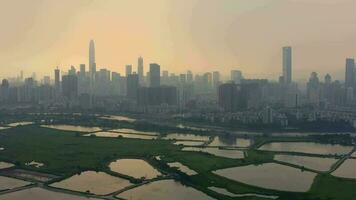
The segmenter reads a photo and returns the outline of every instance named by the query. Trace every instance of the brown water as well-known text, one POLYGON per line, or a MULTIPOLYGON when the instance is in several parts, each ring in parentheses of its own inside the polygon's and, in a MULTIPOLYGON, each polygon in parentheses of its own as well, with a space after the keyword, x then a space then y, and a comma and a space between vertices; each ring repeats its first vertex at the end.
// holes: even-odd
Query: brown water
POLYGON ((148 140, 157 139, 157 136, 144 135, 130 134, 120 133, 114 132, 100 131, 102 132, 97 132, 84 135, 85 136, 89 136, 94 135, 98 137, 112 137, 116 138, 122 136, 120 137, 126 138, 139 139, 143 139, 148 140))
POLYGON ((185 186, 173 180, 161 180, 163 181, 158 181, 147 184, 127 191, 117 195, 117 197, 129 200, 214 200, 211 197, 193 188, 185 186))
POLYGON ((267 195, 251 193, 239 194, 232 193, 228 191, 224 188, 214 187, 210 187, 207 189, 209 189, 220 194, 221 194, 232 197, 259 197, 265 199, 277 199, 278 197, 279 196, 267 195))
POLYGON ((330 158, 313 157, 305 156, 285 155, 277 155, 274 157, 274 161, 275 160, 292 164, 304 167, 315 170, 322 171, 326 171, 330 170, 331 166, 338 161, 336 160, 338 159, 330 158))
POLYGON ((79 196, 62 193, 56 192, 54 192, 40 188, 32 188, 24 190, 23 190, 16 192, 0 195, 0 200, 100 200, 95 198, 90 198, 79 196))
POLYGON ((331 144, 324 144, 309 142, 271 142, 273 143, 268 143, 259 148, 259 150, 273 151, 286 152, 294 152, 309 153, 313 154, 330 155, 328 154, 335 155, 333 154, 341 155, 349 153, 353 148, 352 146, 333 145, 331 144))
POLYGON ((247 184, 259 187, 271 189, 284 191, 299 192, 304 192, 308 191, 312 184, 316 175, 315 173, 310 172, 278 164, 272 163, 268 163, 260 165, 251 165, 231 168, 214 171, 213 173, 224 177, 233 180, 247 184))
POLYGON ((67 179, 52 184, 49 186, 65 189, 76 191, 85 192, 89 191, 89 192, 94 194, 103 195, 111 193, 132 185, 128 180, 117 177, 112 176, 107 174, 103 172, 85 171, 79 175, 75 175, 67 179))
POLYGON ((185 134, 171 133, 173 134, 168 134, 168 135, 162 138, 162 139, 173 140, 186 140, 203 141, 209 141, 209 137, 207 136, 203 136, 191 134, 185 134))
POLYGON ((5 162, 0 162, 0 169, 4 169, 9 168, 15 166, 14 164, 5 162))
POLYGON ((110 163, 109 167, 111 171, 130 176, 138 179, 143 177, 146 179, 151 179, 161 175, 161 173, 150 165, 150 164, 143 160, 137 159, 120 159, 116 161, 111 163, 110 163))
POLYGON ((59 130, 69 131, 84 132, 92 132, 99 131, 102 129, 98 127, 88 127, 82 126, 66 125, 42 125, 41 127, 49 128, 59 130))
POLYGON ((216 136, 213 141, 208 145, 211 146, 222 146, 239 147, 248 147, 251 145, 251 141, 250 139, 238 138, 235 136, 216 136))
POLYGON ((212 147, 213 148, 207 148, 189 147, 185 147, 181 150, 186 151, 190 151, 203 152, 211 154, 216 156, 235 159, 240 159, 244 158, 244 152, 239 150, 228 150, 216 148, 212 147))
POLYGON ((197 173, 197 172, 182 164, 178 162, 174 162, 172 163, 168 163, 166 164, 172 168, 176 168, 180 171, 190 176, 198 174, 197 173))
POLYGON ((3 176, 0 176, 0 191, 3 190, 16 188, 28 185, 31 183, 29 182, 24 181, 17 179, 11 178, 3 176))
POLYGON ((356 179, 356 159, 349 159, 342 163, 342 164, 337 170, 332 173, 333 176, 356 179))

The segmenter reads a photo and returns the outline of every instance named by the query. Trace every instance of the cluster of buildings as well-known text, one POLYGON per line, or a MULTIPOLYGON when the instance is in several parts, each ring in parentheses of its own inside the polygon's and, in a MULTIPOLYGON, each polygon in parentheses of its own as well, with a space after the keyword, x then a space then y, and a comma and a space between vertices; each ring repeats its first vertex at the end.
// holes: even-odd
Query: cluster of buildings
MULTIPOLYGON (((345 83, 334 79, 328 74, 321 81, 316 72, 312 72, 305 90, 301 90, 293 80, 292 71, 292 47, 282 47, 282 74, 277 82, 264 79, 245 79, 240 70, 231 70, 230 79, 223 81, 218 71, 194 74, 190 71, 180 74, 175 74, 161 69, 160 64, 150 63, 146 75, 144 71, 144 61, 142 57, 138 57, 136 71, 132 65, 125 65, 125 75, 103 68, 98 70, 95 58, 95 46, 94 41, 90 41, 89 48, 89 65, 81 64, 77 68, 73 66, 66 72, 62 72, 57 67, 54 71, 54 81, 48 75, 38 82, 34 73, 32 77, 24 78, 22 73, 17 79, 3 79, 0 88, 0 99, 1 105, 32 105, 50 108, 106 109, 130 112, 157 113, 184 113, 197 114, 205 119, 222 121, 231 120, 237 120, 243 123, 259 123, 268 124, 277 123, 287 127, 288 123, 289 110, 292 116, 297 109, 310 108, 310 112, 315 111, 319 112, 333 110, 333 114, 328 115, 324 113, 322 117, 329 116, 336 117, 335 111, 343 113, 356 106, 356 69, 354 59, 348 58, 346 62, 345 83)), ((349 120, 353 121, 353 116, 347 115, 349 120)))

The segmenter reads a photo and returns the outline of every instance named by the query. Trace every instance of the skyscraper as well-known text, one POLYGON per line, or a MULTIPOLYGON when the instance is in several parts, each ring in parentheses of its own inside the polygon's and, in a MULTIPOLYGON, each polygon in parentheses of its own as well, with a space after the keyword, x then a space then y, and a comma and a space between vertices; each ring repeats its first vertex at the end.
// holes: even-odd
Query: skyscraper
POLYGON ((160 65, 159 65, 155 63, 151 63, 150 66, 150 86, 153 87, 159 87, 160 85, 160 65))
POLYGON ((355 73, 355 62, 353 58, 347 58, 346 61, 345 79, 345 87, 346 89, 350 87, 352 87, 354 86, 355 78, 354 71, 355 73))
POLYGON ((144 70, 143 62, 143 58, 140 56, 138 59, 138 64, 137 71, 139 79, 140 84, 144 83, 143 82, 144 70))
POLYGON ((60 88, 60 69, 59 71, 58 67, 54 70, 55 74, 55 90, 56 94, 59 94, 60 88))
POLYGON ((242 73, 240 70, 231 70, 231 81, 232 81, 237 84, 240 84, 243 78, 242 73))
POLYGON ((96 64, 95 57, 95 45, 93 40, 91 40, 89 46, 89 71, 90 73, 91 81, 94 81, 96 70, 96 66, 95 62, 96 64))
POLYGON ((134 73, 129 75, 128 74, 127 81, 127 97, 130 99, 135 100, 137 99, 137 95, 139 86, 139 79, 138 74, 134 73))
POLYGON ((292 81, 292 48, 289 46, 285 47, 283 47, 283 79, 285 84, 290 84, 292 81))
POLYGON ((220 75, 219 71, 214 71, 212 77, 213 84, 214 90, 218 88, 218 86, 220 83, 220 75))
POLYGON ((126 65, 126 77, 128 77, 131 73, 132 75, 132 65, 126 65))

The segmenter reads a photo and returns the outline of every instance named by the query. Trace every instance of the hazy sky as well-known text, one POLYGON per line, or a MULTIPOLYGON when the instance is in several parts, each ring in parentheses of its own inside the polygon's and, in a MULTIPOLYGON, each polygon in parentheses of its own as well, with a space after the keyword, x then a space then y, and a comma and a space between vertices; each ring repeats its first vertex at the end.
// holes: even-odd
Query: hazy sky
POLYGON ((125 64, 133 64, 136 72, 137 56, 144 56, 145 72, 150 62, 157 62, 164 69, 180 74, 188 69, 196 72, 219 70, 223 73, 228 73, 230 69, 239 69, 249 77, 253 76, 277 78, 281 72, 281 47, 287 45, 293 46, 294 61, 293 70, 295 79, 307 78, 313 69, 323 76, 327 71, 338 78, 343 78, 345 57, 356 57, 356 0, 350 0, 59 0, 0 0, 0 76, 14 76, 22 70, 28 75, 35 71, 39 76, 53 74, 54 66, 58 66, 63 70, 67 70, 72 65, 87 64, 89 40, 94 38, 96 46, 96 59, 98 68, 104 67, 114 71, 123 72, 125 64))

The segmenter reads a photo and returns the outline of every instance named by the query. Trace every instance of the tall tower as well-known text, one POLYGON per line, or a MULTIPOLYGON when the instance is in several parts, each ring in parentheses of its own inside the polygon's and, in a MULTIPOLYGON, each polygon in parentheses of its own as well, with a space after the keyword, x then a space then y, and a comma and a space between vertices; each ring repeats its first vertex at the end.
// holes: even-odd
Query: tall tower
POLYGON ((140 56, 138 59, 138 66, 137 70, 139 79, 139 83, 142 84, 143 82, 144 67, 143 64, 143 58, 140 56))
POLYGON ((283 47, 283 75, 284 83, 286 84, 290 84, 292 81, 292 48, 289 46, 285 47, 283 47))
POLYGON ((157 63, 153 63, 151 64, 150 65, 150 72, 149 70, 150 76, 150 87, 159 87, 160 85, 160 65, 156 64, 157 63))
POLYGON ((345 87, 346 89, 350 87, 353 87, 355 80, 354 74, 355 68, 355 62, 353 58, 347 58, 346 61, 345 79, 345 87))
POLYGON ((95 62, 96 64, 95 57, 95 45, 93 40, 91 40, 89 46, 89 69, 91 81, 93 81, 95 76, 96 70, 96 66, 95 62))
POLYGON ((60 69, 59 71, 58 67, 54 70, 55 76, 55 88, 56 92, 59 92, 60 88, 60 69))

